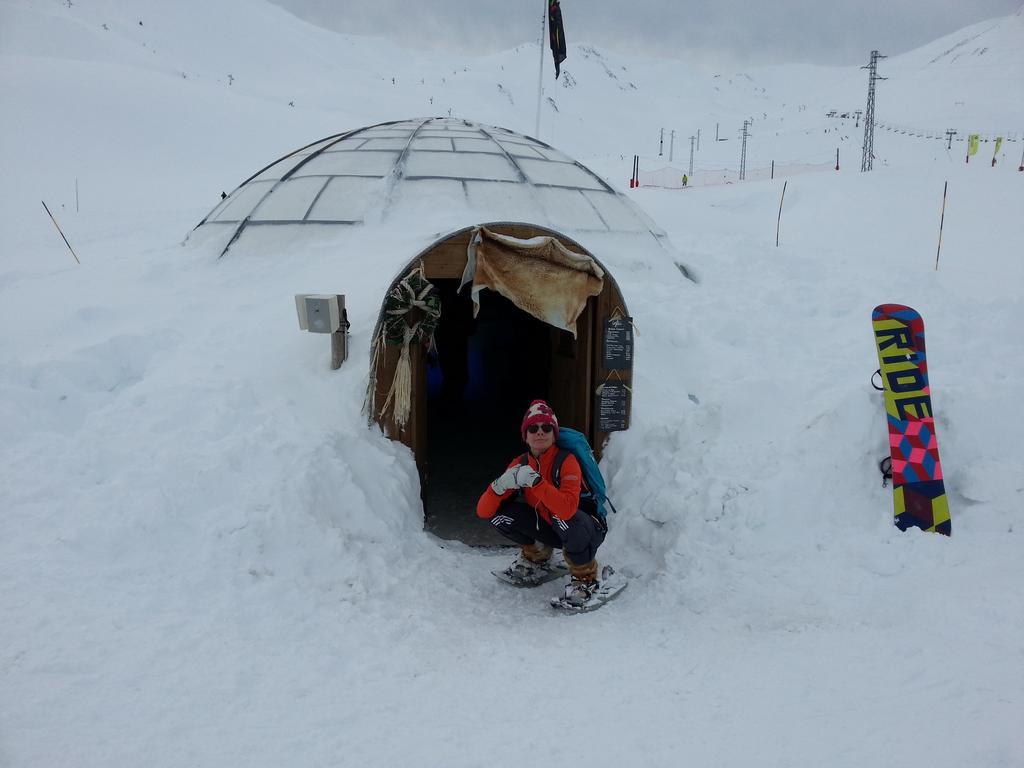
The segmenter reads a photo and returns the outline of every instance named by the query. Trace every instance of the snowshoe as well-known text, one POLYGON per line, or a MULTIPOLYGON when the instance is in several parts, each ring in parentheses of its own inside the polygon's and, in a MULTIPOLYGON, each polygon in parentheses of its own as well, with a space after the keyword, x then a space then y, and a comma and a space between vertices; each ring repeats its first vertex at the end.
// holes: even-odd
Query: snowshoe
POLYGON ((609 564, 602 568, 600 581, 588 583, 572 579, 566 587, 565 593, 558 597, 551 598, 550 604, 553 608, 568 613, 583 613, 598 609, 606 603, 615 598, 629 584, 622 575, 616 573, 609 564))
POLYGON ((563 577, 569 570, 563 561, 553 562, 535 563, 523 557, 521 552, 506 569, 492 571, 493 575, 502 581, 516 587, 534 587, 552 580, 563 577))

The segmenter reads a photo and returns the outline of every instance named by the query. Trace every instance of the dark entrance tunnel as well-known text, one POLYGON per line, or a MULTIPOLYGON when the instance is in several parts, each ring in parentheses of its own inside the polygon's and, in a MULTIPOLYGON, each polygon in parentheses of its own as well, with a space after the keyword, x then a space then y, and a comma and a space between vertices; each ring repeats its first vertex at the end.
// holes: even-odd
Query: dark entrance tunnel
POLYGON ((518 432, 523 413, 534 398, 550 399, 552 343, 552 327, 522 311, 496 292, 484 292, 477 318, 473 318, 469 287, 458 293, 458 280, 444 279, 434 281, 442 300, 442 318, 435 334, 436 353, 427 358, 427 418, 428 422, 427 473, 424 498, 426 528, 442 538, 459 540, 474 545, 501 545, 507 542, 475 516, 475 503, 488 484, 524 446, 518 432))
MULTIPOLYGON (((543 226, 510 222, 495 222, 459 230, 438 241, 412 259, 385 293, 390 297, 403 279, 425 279, 441 299, 441 312, 433 332, 434 352, 417 343, 405 349, 409 377, 408 408, 397 421, 393 393, 403 355, 403 345, 388 342, 384 332, 385 298, 373 334, 370 387, 365 407, 387 436, 411 448, 419 472, 426 530, 446 539, 456 539, 475 546, 505 546, 506 541, 475 516, 475 504, 488 485, 525 446, 518 433, 522 417, 531 400, 545 398, 557 414, 561 424, 585 433, 598 458, 611 431, 628 428, 632 378, 632 366, 609 368, 604 353, 607 324, 628 322, 628 309, 613 276, 604 268, 603 289, 588 298, 575 323, 576 334, 551 325, 518 308, 496 290, 482 290, 479 315, 473 319, 470 289, 459 292, 471 239, 482 229, 524 241, 539 237, 553 237, 574 254, 594 259, 581 245, 543 226), (622 423, 599 418, 609 381, 617 382, 624 414, 622 423)), ((405 321, 418 322, 414 312, 405 321)))

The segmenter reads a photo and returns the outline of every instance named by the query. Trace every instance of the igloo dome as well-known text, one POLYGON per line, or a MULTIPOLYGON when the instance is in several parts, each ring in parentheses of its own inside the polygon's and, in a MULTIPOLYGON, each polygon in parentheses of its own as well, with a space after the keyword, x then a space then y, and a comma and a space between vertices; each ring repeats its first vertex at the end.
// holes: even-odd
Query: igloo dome
POLYGON ((668 246, 665 234, 636 205, 610 187, 604 180, 574 159, 542 142, 510 130, 452 118, 425 118, 380 124, 330 136, 299 149, 275 161, 243 182, 202 220, 196 230, 223 227, 232 232, 227 248, 245 231, 259 227, 318 228, 397 222, 426 222, 436 231, 478 221, 528 221, 586 238, 587 234, 628 235, 668 246))

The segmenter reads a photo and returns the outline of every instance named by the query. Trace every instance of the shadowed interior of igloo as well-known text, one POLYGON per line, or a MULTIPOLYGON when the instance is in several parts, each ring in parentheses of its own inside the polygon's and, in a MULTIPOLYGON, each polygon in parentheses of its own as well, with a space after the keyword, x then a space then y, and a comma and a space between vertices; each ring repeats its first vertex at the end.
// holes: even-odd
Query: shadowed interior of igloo
POLYGON ((442 299, 442 319, 435 338, 436 353, 428 361, 428 426, 430 437, 426 462, 429 474, 424 501, 426 529, 444 539, 456 539, 472 545, 508 545, 508 541, 475 515, 475 502, 513 457, 526 449, 518 430, 524 413, 531 400, 550 398, 551 335, 549 326, 515 307, 511 302, 494 292, 482 297, 479 315, 473 319, 471 302, 466 292, 457 293, 458 280, 437 280, 436 284, 442 299))

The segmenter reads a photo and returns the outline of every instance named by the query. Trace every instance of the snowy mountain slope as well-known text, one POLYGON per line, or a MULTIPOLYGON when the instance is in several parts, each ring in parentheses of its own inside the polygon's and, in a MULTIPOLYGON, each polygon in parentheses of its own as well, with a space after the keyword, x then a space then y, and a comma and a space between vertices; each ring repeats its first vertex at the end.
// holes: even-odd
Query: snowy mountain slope
MULTIPOLYGON (((1024 456, 1019 446, 1022 300, 1017 221, 1024 195, 1014 156, 992 168, 881 133, 877 171, 810 174, 788 181, 778 249, 773 244, 781 183, 755 182, 706 189, 629 191, 702 274, 701 285, 650 281, 643 269, 618 275, 638 323, 634 425, 609 443, 604 466, 619 513, 601 557, 630 574, 632 585, 613 606, 587 617, 551 617, 543 591, 508 591, 487 574, 506 557, 423 535, 415 471, 409 452, 365 427, 360 410, 371 326, 394 261, 417 248, 399 233, 359 231, 300 252, 268 249, 218 261, 215 243, 178 244, 220 194, 267 162, 317 137, 374 122, 439 111, 532 132, 536 46, 474 60, 379 55, 380 42, 328 35, 261 4, 1 4, 0 99, 15 107, 0 124, 5 174, 0 190, 0 581, 0 765, 522 765, 523 747, 509 748, 509 734, 540 734, 529 755, 601 764, 1006 766, 1024 762, 1020 512, 1024 456), (886 447, 880 399, 867 382, 876 365, 869 322, 872 305, 901 300, 923 311, 954 530, 952 539, 897 531, 875 466, 886 447), (353 331, 351 360, 331 374, 322 339, 296 330, 291 293, 337 287, 348 294, 353 331), (37 201, 49 200, 84 264, 76 266, 37 201), (943 182, 950 182, 940 269, 933 269, 943 182), (84 194, 75 212, 73 178, 84 194)), ((859 105, 866 73, 793 67, 716 77, 574 48, 567 64, 576 86, 548 85, 541 137, 625 186, 633 146, 655 156, 659 124, 685 107, 710 135, 716 114, 756 118, 750 156, 767 160, 835 150, 816 86, 847 82, 859 105)), ((989 126, 1013 123, 1018 107, 994 79, 979 79, 968 120, 989 126)), ((929 115, 942 79, 899 102, 908 119, 929 115)), ((736 162, 735 121, 728 141, 702 146, 697 163, 736 162)))

